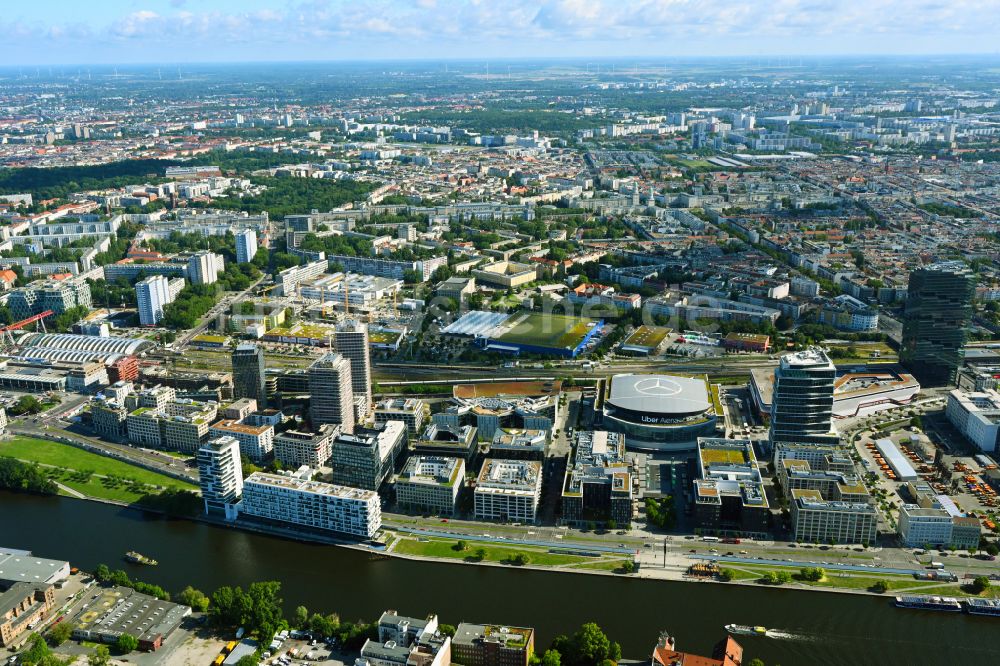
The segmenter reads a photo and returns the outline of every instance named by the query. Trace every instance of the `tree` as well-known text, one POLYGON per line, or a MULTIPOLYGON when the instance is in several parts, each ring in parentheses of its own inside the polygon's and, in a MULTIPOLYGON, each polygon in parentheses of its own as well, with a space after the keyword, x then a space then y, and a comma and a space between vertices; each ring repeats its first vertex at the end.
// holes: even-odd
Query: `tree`
POLYGON ((308 609, 304 606, 300 605, 296 607, 292 621, 292 626, 299 629, 303 629, 307 627, 309 620, 309 614, 308 609))
POLYGON ((245 599, 241 605, 243 611, 241 619, 244 626, 257 631, 260 636, 269 636, 283 620, 282 605, 282 600, 278 595, 280 591, 280 583, 276 581, 252 582, 244 595, 245 599))
POLYGON ((180 594, 178 600, 183 604, 189 606, 196 612, 204 612, 208 610, 210 600, 204 593, 196 589, 191 586, 187 586, 180 594))
POLYGON ((541 656, 540 663, 541 666, 561 666, 561 655, 557 650, 549 649, 541 656))
POLYGON ((103 645, 100 645, 95 648, 95 651, 88 656, 87 660, 89 666, 107 666, 110 661, 110 652, 107 646, 103 645))
POLYGON ((453 625, 443 623, 439 625, 439 629, 440 633, 446 636, 454 637, 456 629, 453 625))
POLYGON ((882 594, 888 591, 889 587, 889 583, 885 580, 877 580, 872 586, 872 591, 877 593, 882 594))
POLYGON ((816 567, 805 567, 800 570, 799 577, 801 580, 813 582, 821 581, 825 576, 825 572, 822 568, 816 567))
POLYGON ((990 589, 991 585, 990 579, 987 576, 984 575, 975 577, 971 586, 972 591, 976 594, 980 594, 990 589))
POLYGON ((122 633, 118 638, 116 642, 116 650, 121 654, 127 654, 137 649, 139 644, 138 638, 128 633, 122 633))
POLYGON ((622 566, 622 572, 626 574, 630 574, 634 573, 637 569, 635 562, 632 560, 626 560, 622 566))
POLYGON ((530 561, 528 555, 522 552, 519 552, 509 557, 507 561, 511 564, 515 566, 522 566, 527 565, 530 561))
POLYGON ((53 627, 48 633, 48 638, 53 645, 58 646, 66 642, 72 635, 75 626, 68 622, 60 622, 53 627))
POLYGON ((731 581, 735 576, 735 571, 729 568, 725 568, 720 570, 718 577, 719 581, 727 582, 731 581))
POLYGON ((97 581, 102 583, 106 581, 110 578, 111 574, 109 567, 105 564, 102 563, 97 566, 94 573, 94 577, 97 581))
POLYGON ((339 617, 332 613, 325 616, 317 613, 310 618, 309 627, 313 633, 328 637, 333 635, 339 625, 339 617))
POLYGON ((468 549, 468 543, 464 540, 458 540, 453 547, 454 550, 461 552, 463 552, 468 549))
POLYGON ((754 658, 749 662, 748 666, 765 666, 765 664, 762 660, 758 658, 754 658))
POLYGON ((616 661, 621 658, 621 649, 619 644, 610 640, 596 623, 586 623, 572 637, 560 636, 553 641, 552 649, 558 651, 561 656, 561 661, 568 666, 597 666, 606 660, 616 661))
POLYGON ((210 616, 212 622, 218 626, 237 626, 240 622, 239 611, 236 605, 236 594, 234 588, 227 586, 222 586, 215 591, 211 597, 210 616))
POLYGON ((25 395, 20 397, 14 405, 8 408, 8 412, 14 416, 18 416, 26 414, 37 414, 44 410, 42 403, 34 396, 30 395, 25 395))
POLYGON ((484 548, 478 548, 473 552, 472 558, 476 561, 482 561, 486 559, 487 553, 484 548))
POLYGON ((33 666, 44 663, 52 654, 51 650, 45 640, 38 633, 32 633, 29 639, 30 647, 20 654, 20 658, 22 663, 28 666, 33 666))
POLYGON ((255 654, 250 654, 242 656, 237 662, 235 666, 258 666, 260 662, 255 654))

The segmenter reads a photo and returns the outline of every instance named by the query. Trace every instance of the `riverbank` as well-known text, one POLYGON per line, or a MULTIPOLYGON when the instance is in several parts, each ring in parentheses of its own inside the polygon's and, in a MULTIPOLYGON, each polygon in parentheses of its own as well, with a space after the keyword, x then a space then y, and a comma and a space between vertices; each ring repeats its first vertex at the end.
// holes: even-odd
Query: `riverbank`
POLYGON ((661 556, 649 548, 649 540, 624 535, 612 540, 541 527, 530 532, 498 525, 454 521, 447 526, 402 516, 387 517, 381 543, 362 542, 308 530, 243 520, 232 522, 203 514, 185 505, 188 515, 139 501, 128 487, 105 488, 106 481, 121 479, 124 472, 140 476, 147 490, 165 491, 183 484, 145 469, 126 469, 128 464, 49 440, 28 441, 17 438, 0 443, 0 453, 10 457, 30 451, 32 461, 46 467, 60 486, 60 494, 71 499, 84 499, 121 507, 129 507, 160 516, 193 521, 304 542, 338 546, 366 553, 372 558, 393 557, 416 561, 470 564, 552 572, 598 574, 603 576, 690 582, 712 582, 735 586, 766 587, 810 591, 831 591, 857 595, 878 596, 898 592, 972 596, 957 584, 915 580, 907 571, 870 569, 844 566, 846 562, 823 563, 829 574, 818 581, 794 580, 802 567, 819 566, 809 562, 727 561, 725 556, 710 556, 731 572, 730 580, 688 575, 691 565, 705 561, 706 556, 691 556, 676 549, 688 547, 676 537, 670 552, 661 556), (782 585, 761 584, 766 574, 788 573, 782 585), (101 473, 72 471, 66 467, 98 464, 101 473), (883 593, 872 588, 886 582, 883 593), (480 533, 487 528, 493 535, 480 533))
MULTIPOLYGON (((1000 596, 1000 588, 993 587, 986 595, 973 595, 964 591, 958 584, 916 580, 912 577, 895 574, 856 576, 831 570, 823 580, 810 582, 794 580, 780 585, 769 585, 759 582, 768 571, 785 571, 795 576, 803 566, 794 565, 735 565, 728 567, 738 574, 728 582, 711 577, 693 576, 687 573, 689 565, 701 561, 686 559, 679 554, 672 557, 666 567, 640 564, 638 571, 626 573, 621 566, 627 559, 614 556, 598 558, 577 557, 560 553, 549 553, 542 549, 509 541, 501 545, 480 545, 473 542, 455 556, 437 556, 432 554, 399 551, 399 544, 416 540, 412 534, 391 529, 384 530, 386 547, 295 529, 242 521, 233 522, 212 516, 173 516, 162 510, 99 498, 82 498, 87 501, 133 509, 173 520, 187 520, 207 525, 310 544, 328 545, 363 553, 373 560, 388 558, 409 561, 553 573, 594 575, 613 578, 674 582, 692 584, 712 584, 716 586, 844 594, 889 599, 896 593, 927 594, 961 597, 1000 596), (515 553, 524 553, 529 561, 519 565, 503 559, 515 553), (888 589, 882 593, 869 589, 877 581, 887 581, 888 589), (487 551, 487 557, 477 559, 474 552, 480 547, 487 551)), ((463 539, 450 540, 438 539, 424 541, 452 549, 463 539)), ((565 550, 586 549, 586 545, 569 542, 565 544, 565 550)), ((82 499, 66 496, 65 499, 82 499)))
POLYGON ((725 623, 761 625, 803 638, 748 638, 740 644, 769 664, 871 663, 874 654, 884 666, 905 666, 926 661, 926 654, 948 655, 955 663, 974 663, 992 656, 994 646, 980 639, 998 626, 995 618, 898 610, 889 599, 855 594, 817 594, 805 597, 792 590, 749 583, 737 585, 701 584, 628 575, 564 576, 543 568, 509 566, 444 566, 447 562, 397 557, 372 557, 370 551, 347 547, 335 548, 305 540, 218 526, 203 521, 166 519, 156 514, 103 503, 0 492, 0 509, 4 514, 3 546, 31 550, 38 556, 70 560, 71 565, 90 572, 101 563, 118 564, 128 575, 175 592, 189 586, 206 591, 265 580, 281 581, 285 613, 292 613, 299 604, 311 609, 334 609, 345 619, 376 617, 389 607, 413 618, 436 614, 443 619, 534 627, 542 644, 595 620, 631 655, 647 654, 663 629, 678 637, 681 649, 708 654, 723 635, 725 623), (159 566, 149 568, 120 561, 127 550, 134 550, 159 560, 159 566))

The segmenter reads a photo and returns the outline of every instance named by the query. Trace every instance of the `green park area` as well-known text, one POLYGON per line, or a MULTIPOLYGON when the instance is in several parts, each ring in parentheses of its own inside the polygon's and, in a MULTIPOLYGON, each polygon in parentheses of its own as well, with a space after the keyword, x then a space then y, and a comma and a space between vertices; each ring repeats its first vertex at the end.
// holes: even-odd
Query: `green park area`
POLYGON ((745 582, 759 582, 766 585, 776 585, 793 584, 819 588, 866 591, 877 591, 881 593, 953 596, 957 597, 978 596, 1000 596, 1000 587, 992 586, 981 594, 974 594, 960 584, 916 580, 912 575, 875 574, 834 570, 813 569, 812 571, 823 572, 821 577, 803 575, 804 569, 800 567, 785 567, 757 565, 731 564, 722 567, 722 571, 731 576, 730 580, 745 582))
MULTIPOLYGON (((69 445, 47 440, 19 436, 0 442, 0 457, 14 458, 26 462, 39 464, 46 476, 60 485, 89 497, 132 503, 137 502, 150 495, 158 494, 166 490, 181 491, 198 491, 194 485, 114 459, 85 451, 69 445)), ((61 494, 73 494, 61 489, 61 494)))
POLYGON ((601 557, 590 557, 558 552, 551 552, 547 549, 524 546, 515 547, 498 546, 484 542, 470 541, 433 539, 400 538, 395 544, 393 551, 399 554, 479 562, 495 562, 516 565, 555 566, 591 565, 587 568, 605 568, 614 569, 622 566, 623 561, 620 555, 613 559, 601 557))

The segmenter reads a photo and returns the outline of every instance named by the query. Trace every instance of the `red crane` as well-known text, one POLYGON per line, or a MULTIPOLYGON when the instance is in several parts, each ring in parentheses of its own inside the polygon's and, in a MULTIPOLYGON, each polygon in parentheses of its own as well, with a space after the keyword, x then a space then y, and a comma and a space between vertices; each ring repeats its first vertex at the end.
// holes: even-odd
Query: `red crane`
POLYGON ((55 314, 54 311, 46 310, 44 312, 6 326, 0 327, 0 339, 13 344, 13 338, 10 331, 19 330, 35 322, 41 322, 42 329, 44 332, 44 319, 55 314))

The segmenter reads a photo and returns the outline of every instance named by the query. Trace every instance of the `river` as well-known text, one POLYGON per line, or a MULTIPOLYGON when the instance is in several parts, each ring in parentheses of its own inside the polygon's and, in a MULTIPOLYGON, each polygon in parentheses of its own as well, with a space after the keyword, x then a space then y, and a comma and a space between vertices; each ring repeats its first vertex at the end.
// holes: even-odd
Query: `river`
POLYGON ((306 605, 310 610, 335 611, 344 619, 372 619, 388 607, 414 617, 436 612, 444 623, 489 622, 535 627, 537 646, 546 647, 557 633, 570 632, 586 621, 597 621, 611 637, 621 643, 626 658, 647 659, 661 630, 672 632, 680 649, 706 654, 723 635, 725 623, 760 624, 796 635, 796 639, 740 638, 748 658, 760 657, 769 665, 793 666, 819 664, 922 664, 995 662, 999 656, 1000 619, 894 609, 887 598, 705 583, 687 583, 400 560, 372 561, 363 553, 337 547, 302 543, 184 520, 167 519, 135 510, 67 498, 20 495, 0 492, 0 545, 31 550, 40 556, 69 560, 74 566, 89 570, 102 562, 175 592, 190 584, 209 593, 221 585, 245 585, 256 580, 280 580, 286 606, 306 605), (122 554, 131 548, 158 559, 161 565, 151 568, 123 563, 122 554))

